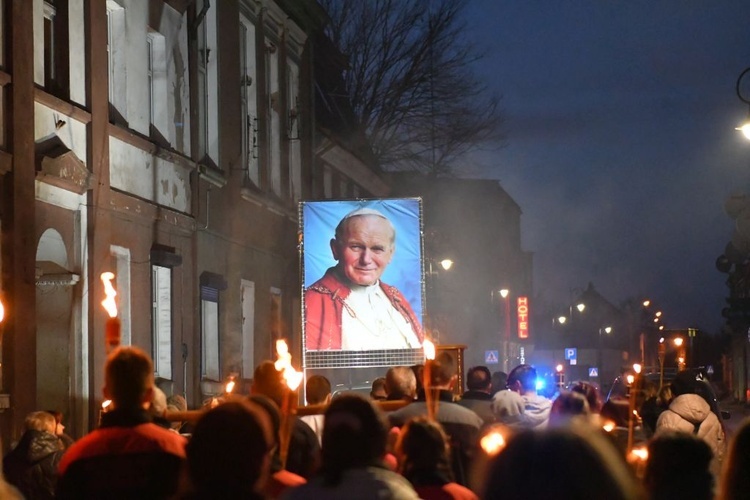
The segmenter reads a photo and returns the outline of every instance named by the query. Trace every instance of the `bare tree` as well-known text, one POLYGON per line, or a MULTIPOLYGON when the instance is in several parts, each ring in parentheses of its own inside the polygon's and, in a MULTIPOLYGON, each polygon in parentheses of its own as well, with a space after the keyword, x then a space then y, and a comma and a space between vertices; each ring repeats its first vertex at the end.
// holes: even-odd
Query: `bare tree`
POLYGON ((438 175, 455 170, 456 160, 470 149, 499 138, 500 117, 497 106, 498 101, 474 75, 472 67, 482 57, 465 37, 466 27, 460 16, 466 4, 466 0, 368 0, 358 1, 336 0, 319 0, 332 18, 326 32, 339 51, 348 56, 349 68, 344 74, 346 90, 359 126, 367 137, 374 158, 384 170, 417 170, 438 175))

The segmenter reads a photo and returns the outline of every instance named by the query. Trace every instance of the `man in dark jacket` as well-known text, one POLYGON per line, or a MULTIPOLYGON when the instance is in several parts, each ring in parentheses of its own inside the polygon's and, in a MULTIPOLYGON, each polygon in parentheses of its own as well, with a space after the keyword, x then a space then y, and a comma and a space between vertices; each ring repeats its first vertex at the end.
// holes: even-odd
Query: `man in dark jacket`
MULTIPOLYGON (((429 370, 430 375, 428 383, 439 401, 435 418, 443 427, 450 439, 453 471, 456 481, 465 486, 469 484, 469 472, 474 457, 477 453, 479 432, 483 424, 482 419, 474 412, 453 402, 453 393, 452 389, 457 379, 456 364, 450 354, 443 352, 438 354, 435 360, 428 360, 425 370, 429 370)), ((402 427, 412 417, 428 414, 427 402, 423 393, 416 401, 400 409, 389 414, 389 419, 392 426, 402 427)))
POLYGON ((121 347, 110 353, 105 366, 104 396, 111 400, 113 409, 103 415, 100 428, 85 436, 68 449, 60 463, 57 497, 61 499, 104 498, 170 498, 177 492, 179 473, 185 461, 185 438, 171 431, 155 425, 146 409, 152 401, 154 384, 154 372, 152 360, 145 352, 135 347, 121 347))
POLYGON ((27 500, 44 499, 53 499, 57 480, 57 467, 63 454, 62 444, 55 434, 56 422, 55 417, 47 412, 38 411, 28 414, 25 420, 25 431, 18 444, 3 460, 3 468, 6 479, 17 488, 27 500))
POLYGON ((464 392, 458 404, 467 408, 473 411, 482 418, 485 424, 490 424, 495 422, 495 416, 491 408, 492 398, 492 380, 490 370, 485 366, 476 366, 471 368, 467 371, 466 382, 468 390, 464 392))

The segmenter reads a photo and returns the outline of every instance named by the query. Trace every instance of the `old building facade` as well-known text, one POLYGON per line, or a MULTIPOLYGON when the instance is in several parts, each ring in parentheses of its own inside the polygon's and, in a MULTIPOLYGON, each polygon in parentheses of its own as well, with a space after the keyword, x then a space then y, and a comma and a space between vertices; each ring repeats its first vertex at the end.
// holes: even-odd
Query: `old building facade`
POLYGON ((166 392, 184 395, 192 407, 218 392, 225 377, 249 378, 257 361, 272 357, 275 338, 284 337, 299 346, 300 300, 297 242, 297 202, 304 198, 386 195, 388 185, 345 147, 340 136, 315 122, 316 93, 325 98, 326 84, 315 84, 316 42, 327 17, 315 1, 225 0, 1 0, 0 82, 3 94, 0 122, 0 170, 2 174, 2 297, 7 314, 2 325, 2 437, 6 446, 17 435, 26 412, 53 407, 62 411, 74 436, 95 427, 101 400, 105 353, 102 271, 114 271, 123 343, 140 346, 154 357, 157 380, 166 392))

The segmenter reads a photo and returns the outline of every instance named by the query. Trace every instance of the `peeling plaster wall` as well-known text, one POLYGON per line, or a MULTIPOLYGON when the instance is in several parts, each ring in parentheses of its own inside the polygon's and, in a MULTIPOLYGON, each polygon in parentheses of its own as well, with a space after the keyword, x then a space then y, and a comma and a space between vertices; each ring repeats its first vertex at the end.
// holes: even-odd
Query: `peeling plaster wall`
POLYGON ((189 213, 190 204, 189 168, 164 160, 110 136, 110 182, 112 187, 134 195, 141 198, 184 213, 189 213))
POLYGON ((86 125, 73 119, 66 115, 51 109, 35 101, 34 119, 35 123, 35 141, 39 142, 57 135, 68 148, 75 153, 78 158, 85 164, 87 159, 86 132, 86 125), (58 130, 56 124, 62 121, 64 123, 58 130))

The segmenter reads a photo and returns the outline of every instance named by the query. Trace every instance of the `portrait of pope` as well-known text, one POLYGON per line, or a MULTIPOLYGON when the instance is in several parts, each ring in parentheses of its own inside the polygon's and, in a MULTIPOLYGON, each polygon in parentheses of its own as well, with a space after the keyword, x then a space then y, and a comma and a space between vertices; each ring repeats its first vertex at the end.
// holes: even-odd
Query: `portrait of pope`
POLYGON ((328 241, 328 252, 335 264, 327 268, 322 276, 304 289, 304 324, 307 350, 338 350, 349 351, 417 348, 421 347, 423 338, 421 319, 409 301, 399 288, 382 280, 383 275, 398 254, 398 234, 393 223, 383 211, 366 205, 349 211, 339 220, 328 241))

